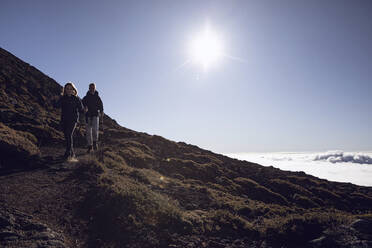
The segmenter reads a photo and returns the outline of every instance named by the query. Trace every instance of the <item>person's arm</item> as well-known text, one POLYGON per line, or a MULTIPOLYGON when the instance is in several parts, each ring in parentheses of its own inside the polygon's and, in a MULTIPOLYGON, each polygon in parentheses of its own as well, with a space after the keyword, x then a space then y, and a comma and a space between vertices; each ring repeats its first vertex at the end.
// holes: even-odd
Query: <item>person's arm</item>
POLYGON ((87 103, 87 99, 85 95, 82 100, 83 108, 84 106, 84 111, 87 112, 88 110, 87 103))
POLYGON ((55 96, 52 100, 53 106, 56 108, 60 108, 62 104, 62 96, 55 96))
POLYGON ((81 113, 85 113, 85 109, 83 105, 83 103, 79 97, 77 97, 77 107, 79 112, 81 113))
POLYGON ((83 123, 84 121, 84 108, 81 100, 77 95, 75 99, 76 109, 77 109, 79 113, 78 114, 78 121, 79 123, 83 123))
POLYGON ((62 106, 62 102, 63 92, 64 92, 62 88, 61 94, 56 96, 52 97, 52 103, 55 108, 60 108, 62 106))

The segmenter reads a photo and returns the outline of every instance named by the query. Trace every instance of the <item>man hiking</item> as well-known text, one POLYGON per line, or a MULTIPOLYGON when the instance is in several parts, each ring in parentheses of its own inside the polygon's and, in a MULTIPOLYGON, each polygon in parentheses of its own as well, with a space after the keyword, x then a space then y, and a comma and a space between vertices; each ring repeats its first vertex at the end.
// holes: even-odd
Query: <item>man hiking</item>
POLYGON ((95 83, 89 83, 89 89, 86 95, 82 101, 86 111, 86 135, 88 147, 87 153, 91 153, 92 149, 96 150, 98 149, 97 144, 98 139, 99 123, 99 118, 103 119, 103 104, 101 99, 99 96, 98 91, 96 91, 96 87, 95 83))

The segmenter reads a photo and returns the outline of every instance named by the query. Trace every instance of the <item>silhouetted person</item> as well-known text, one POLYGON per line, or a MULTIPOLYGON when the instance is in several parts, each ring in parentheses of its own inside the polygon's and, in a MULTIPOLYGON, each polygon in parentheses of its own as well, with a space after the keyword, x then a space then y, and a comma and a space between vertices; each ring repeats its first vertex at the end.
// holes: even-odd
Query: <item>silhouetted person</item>
POLYGON ((78 92, 76 88, 72 82, 67 82, 62 90, 61 97, 57 101, 55 105, 61 108, 61 119, 60 123, 65 137, 66 143, 66 151, 63 158, 76 157, 73 149, 73 135, 79 116, 79 112, 83 114, 84 110, 81 100, 78 96, 78 92))
POLYGON ((98 92, 94 83, 89 84, 89 89, 86 95, 82 100, 86 111, 86 134, 88 149, 88 153, 92 151, 92 149, 96 150, 98 149, 97 145, 99 130, 99 118, 103 119, 103 104, 98 92))

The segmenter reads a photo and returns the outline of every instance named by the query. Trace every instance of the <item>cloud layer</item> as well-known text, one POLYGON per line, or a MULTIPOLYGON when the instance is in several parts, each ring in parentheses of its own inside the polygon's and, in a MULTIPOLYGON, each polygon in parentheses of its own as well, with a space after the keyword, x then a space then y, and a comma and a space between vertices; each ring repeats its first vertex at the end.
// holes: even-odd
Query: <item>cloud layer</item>
POLYGON ((359 185, 366 186, 372 186, 372 152, 356 152, 330 151, 331 152, 319 153, 302 152, 270 153, 248 153, 226 154, 227 156, 260 164, 264 166, 272 166, 287 171, 301 171, 314 176, 332 181, 343 182, 348 182, 359 185))
POLYGON ((327 161, 332 163, 347 162, 361 164, 372 164, 372 156, 366 155, 368 154, 356 153, 346 153, 342 151, 331 151, 333 152, 329 152, 322 154, 316 155, 313 160, 316 161, 327 161))

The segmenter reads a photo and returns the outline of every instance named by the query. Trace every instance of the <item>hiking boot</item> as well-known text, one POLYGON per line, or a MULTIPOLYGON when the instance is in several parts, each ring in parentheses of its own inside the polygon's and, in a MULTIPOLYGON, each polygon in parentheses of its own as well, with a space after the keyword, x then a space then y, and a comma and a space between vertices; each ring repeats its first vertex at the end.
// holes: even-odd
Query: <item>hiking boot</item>
POLYGON ((90 146, 88 146, 87 154, 88 153, 90 153, 92 151, 93 147, 91 144, 90 146))
POLYGON ((98 150, 97 142, 95 141, 93 141, 93 148, 94 150, 98 150))
POLYGON ((62 159, 66 159, 70 156, 70 152, 68 151, 66 151, 62 158, 62 159))

